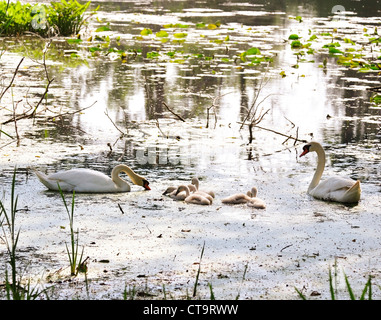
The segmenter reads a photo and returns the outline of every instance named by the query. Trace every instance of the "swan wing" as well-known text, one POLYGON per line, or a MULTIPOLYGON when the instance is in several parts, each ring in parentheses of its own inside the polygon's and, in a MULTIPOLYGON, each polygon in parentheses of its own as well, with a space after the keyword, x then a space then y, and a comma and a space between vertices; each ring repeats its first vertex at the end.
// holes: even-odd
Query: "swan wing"
POLYGON ((327 200, 342 202, 357 202, 359 199, 361 191, 360 186, 360 182, 345 178, 339 177, 332 177, 323 181, 316 187, 310 191, 310 195, 320 199, 327 200))

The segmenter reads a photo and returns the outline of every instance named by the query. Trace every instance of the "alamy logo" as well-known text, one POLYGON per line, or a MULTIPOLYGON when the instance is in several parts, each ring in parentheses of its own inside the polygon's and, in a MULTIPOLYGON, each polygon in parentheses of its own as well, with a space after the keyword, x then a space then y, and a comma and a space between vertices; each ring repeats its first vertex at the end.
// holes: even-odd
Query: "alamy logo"
POLYGON ((32 15, 33 17, 31 22, 33 29, 37 29, 36 30, 40 29, 44 29, 47 27, 46 12, 44 7, 40 5, 37 5, 32 8, 32 15))
POLYGON ((344 18, 345 16, 345 7, 341 5, 336 5, 332 7, 331 13, 335 15, 334 20, 340 20, 344 18))

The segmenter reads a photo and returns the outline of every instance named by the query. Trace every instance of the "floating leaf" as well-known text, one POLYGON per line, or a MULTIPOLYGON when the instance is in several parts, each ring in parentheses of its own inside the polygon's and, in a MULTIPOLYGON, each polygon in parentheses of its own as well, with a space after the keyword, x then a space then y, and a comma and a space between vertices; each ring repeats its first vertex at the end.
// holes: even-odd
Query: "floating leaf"
POLYGON ((89 50, 90 52, 101 51, 101 49, 97 47, 90 47, 89 50))
POLYGON ((98 28, 97 27, 96 32, 111 31, 111 30, 112 29, 107 26, 102 26, 98 28))
POLYGON ((295 17, 289 17, 289 19, 293 19, 299 22, 300 24, 302 21, 302 17, 301 16, 297 16, 295 17))
POLYGON ((183 38, 187 37, 187 33, 182 33, 184 32, 180 33, 175 33, 173 36, 176 38, 183 38))
POLYGON ((335 43, 331 43, 323 45, 323 48, 339 47, 341 46, 340 43, 336 42, 335 43))
POLYGON ((148 28, 144 28, 140 33, 142 36, 146 36, 150 34, 152 34, 152 30, 148 28))
POLYGON ((147 52, 147 58, 154 59, 152 58, 157 58, 161 55, 156 51, 151 51, 153 52, 147 52))
POLYGON ((298 40, 294 40, 293 42, 292 40, 291 47, 294 48, 299 48, 303 47, 302 43, 298 40))
POLYGON ((156 37, 168 37, 168 32, 164 31, 166 30, 162 30, 156 33, 156 37))
POLYGON ((329 53, 332 54, 343 54, 345 53, 340 50, 333 47, 330 47, 329 49, 329 53))
POLYGON ((299 38, 300 37, 296 34, 291 34, 288 39, 291 40, 298 40, 299 38))
POLYGON ((82 42, 82 40, 80 39, 67 39, 67 42, 70 44, 78 44, 82 42))
POLYGON ((254 47, 253 47, 248 50, 246 52, 247 55, 258 55, 260 54, 260 50, 258 48, 254 47))

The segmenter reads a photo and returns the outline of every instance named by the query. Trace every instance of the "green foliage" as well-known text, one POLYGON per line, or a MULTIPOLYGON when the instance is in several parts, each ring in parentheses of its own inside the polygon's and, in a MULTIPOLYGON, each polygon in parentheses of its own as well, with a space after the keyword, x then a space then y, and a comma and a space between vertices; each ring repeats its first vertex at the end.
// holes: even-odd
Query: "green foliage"
POLYGON ((294 48, 300 48, 304 46, 302 44, 299 40, 295 40, 291 42, 291 47, 294 48))
POLYGON ((374 94, 370 99, 370 101, 377 105, 377 106, 381 106, 381 95, 379 94, 374 94))
POLYGON ((78 238, 78 230, 77 233, 77 238, 75 238, 74 225, 74 219, 75 197, 75 191, 73 191, 72 198, 71 207, 70 211, 68 205, 66 202, 63 191, 60 187, 59 183, 57 183, 61 197, 63 201, 65 208, 69 218, 71 250, 68 247, 66 243, 67 254, 69 259, 71 274, 72 276, 76 276, 83 268, 83 262, 82 257, 83 258, 84 249, 83 247, 80 257, 78 250, 79 243, 78 238))
MULTIPOLYGON (((90 1, 82 5, 75 0, 68 1, 62 0, 59 2, 51 2, 50 5, 42 4, 34 5, 28 4, 22 4, 18 1, 16 2, 0 1, 0 35, 6 36, 21 35, 27 32, 33 32, 45 37, 49 36, 50 28, 53 28, 60 36, 67 36, 77 34, 86 22, 84 15, 90 4, 90 1)), ((99 7, 92 12, 93 15, 99 7)))
POLYGON ((144 28, 140 33, 142 36, 146 36, 152 34, 152 30, 148 28, 144 28))
POLYGON ((156 33, 156 37, 167 37, 169 36, 168 32, 167 32, 164 30, 160 30, 160 31, 156 33))
POLYGON ((298 40, 299 38, 300 37, 296 34, 291 34, 288 39, 291 40, 298 40))
MULTIPOLYGON (((372 278, 369 274, 368 280, 365 285, 363 291, 362 289, 361 295, 358 300, 365 300, 367 294, 368 300, 372 300, 372 284, 371 280, 372 278)), ((333 284, 334 280, 331 269, 330 267, 329 272, 329 288, 330 292, 331 300, 336 300, 337 298, 337 293, 335 289, 333 284)), ((352 300, 356 300, 356 297, 352 289, 347 276, 344 272, 344 278, 346 286, 347 291, 350 299, 352 300)), ((306 296, 299 290, 296 287, 295 289, 299 296, 302 300, 307 300, 306 296)), ((335 273, 334 274, 336 278, 337 274, 336 270, 335 269, 335 273)))
POLYGON ((76 34, 80 31, 84 23, 85 23, 84 14, 90 4, 90 1, 83 5, 82 5, 75 0, 68 0, 70 1, 61 0, 61 2, 52 2, 50 7, 48 7, 50 25, 53 25, 57 27, 60 35, 65 36, 76 34))
POLYGON ((294 17, 289 17, 289 19, 292 19, 298 21, 300 23, 303 21, 301 16, 298 16, 294 17))
POLYGON ((47 290, 38 291, 36 287, 32 288, 29 280, 25 281, 23 278, 23 272, 19 270, 17 260, 18 256, 17 251, 17 247, 20 234, 20 229, 16 232, 16 215, 17 211, 18 197, 15 193, 16 177, 16 167, 14 170, 11 189, 11 193, 10 210, 8 211, 2 201, 0 199, 0 226, 5 236, 0 237, 5 243, 8 256, 8 261, 3 261, 11 266, 11 275, 8 274, 8 266, 5 267, 5 285, 6 296, 8 300, 33 300, 38 298, 43 293, 47 290))

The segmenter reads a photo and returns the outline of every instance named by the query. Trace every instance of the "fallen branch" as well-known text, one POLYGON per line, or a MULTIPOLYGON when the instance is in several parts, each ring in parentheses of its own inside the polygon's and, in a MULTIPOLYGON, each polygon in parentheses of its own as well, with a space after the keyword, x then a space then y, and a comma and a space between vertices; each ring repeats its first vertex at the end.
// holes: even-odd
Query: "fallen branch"
POLYGON ((217 115, 215 109, 217 105, 216 106, 216 101, 220 99, 224 96, 231 93, 232 92, 229 92, 222 95, 218 96, 214 98, 211 106, 209 107, 207 107, 207 119, 206 128, 210 127, 209 126, 209 119, 210 109, 214 108, 215 123, 215 127, 217 123, 217 115))
MULTIPOLYGON (((281 144, 283 144, 290 139, 295 140, 294 144, 294 146, 296 142, 300 142, 307 143, 308 141, 303 139, 299 139, 298 136, 298 127, 296 133, 297 133, 296 137, 291 136, 293 135, 288 135, 274 130, 272 129, 266 128, 256 125, 253 126, 253 127, 268 131, 285 137, 288 138, 281 144)), ((246 125, 250 126, 252 124, 247 124, 239 122, 237 123, 239 124, 246 125)))
POLYGON ((105 114, 111 122, 116 129, 124 136, 125 134, 126 133, 122 131, 114 122, 110 117, 108 113, 107 108, 105 112, 104 112, 105 114))
POLYGON ((42 62, 45 71, 46 77, 48 81, 44 94, 42 95, 40 100, 36 106, 31 116, 35 116, 36 113, 39 106, 42 102, 44 98, 48 92, 50 84, 54 81, 54 78, 50 79, 47 68, 46 63, 46 53, 52 41, 50 38, 50 40, 48 43, 47 42, 43 51, 43 64, 42 62))
POLYGON ((257 128, 264 130, 269 131, 282 136, 287 137, 287 139, 283 144, 288 140, 291 139, 296 141, 299 142, 307 143, 308 141, 303 139, 299 139, 298 136, 298 132, 297 130, 297 135, 296 137, 290 136, 292 135, 287 135, 277 131, 270 129, 258 126, 254 126, 257 128))
POLYGON ((0 101, 6 92, 12 85, 14 81, 14 80, 19 68, 25 57, 23 57, 20 61, 15 70, 12 78, 10 83, 9 84, 4 90, 1 94, 0 97, 0 101))
POLYGON ((178 119, 184 122, 186 121, 181 117, 181 116, 177 114, 169 108, 167 104, 164 102, 162 102, 163 104, 169 112, 176 116, 178 119))

